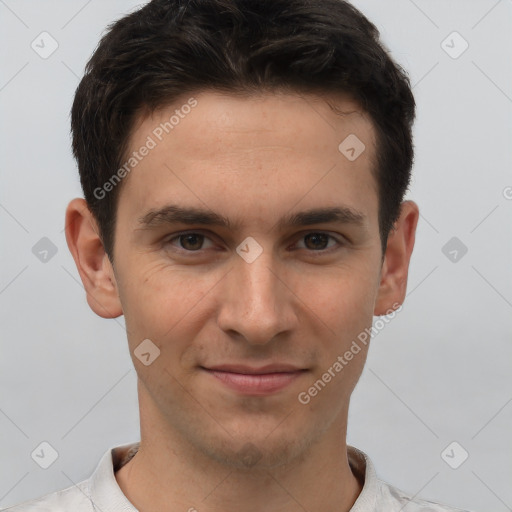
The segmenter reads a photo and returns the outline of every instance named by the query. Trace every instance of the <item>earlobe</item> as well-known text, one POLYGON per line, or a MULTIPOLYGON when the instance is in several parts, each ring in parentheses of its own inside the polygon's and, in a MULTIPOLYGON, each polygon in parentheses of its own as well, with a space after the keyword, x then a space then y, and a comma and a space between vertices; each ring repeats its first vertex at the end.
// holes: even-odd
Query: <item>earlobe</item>
POLYGON ((115 318, 123 314, 112 266, 104 248, 99 232, 96 220, 90 211, 85 200, 81 198, 75 198, 69 204, 66 210, 65 225, 66 240, 70 251, 73 257, 86 292, 87 301, 92 310, 102 318, 115 318))
POLYGON ((389 235, 382 269, 380 282, 374 311, 374 315, 385 315, 397 308, 397 304, 402 304, 405 299, 409 266, 410 260, 414 246, 416 229, 419 216, 419 207, 412 201, 404 201, 401 206, 401 213, 389 235))

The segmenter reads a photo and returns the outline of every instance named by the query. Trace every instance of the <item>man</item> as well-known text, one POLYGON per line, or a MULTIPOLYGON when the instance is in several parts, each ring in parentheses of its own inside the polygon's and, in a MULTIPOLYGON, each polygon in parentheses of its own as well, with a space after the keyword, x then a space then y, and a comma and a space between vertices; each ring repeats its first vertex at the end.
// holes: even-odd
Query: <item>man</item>
POLYGON ((108 450, 90 480, 8 510, 97 511, 312 511, 452 511, 456 509, 412 497, 378 479, 369 456, 345 443, 350 398, 365 364, 373 315, 394 315, 404 300, 419 211, 414 201, 403 201, 413 161, 412 128, 415 106, 406 74, 388 56, 375 27, 351 5, 340 0, 155 0, 111 26, 87 66, 72 108, 73 145, 85 198, 71 200, 66 213, 66 236, 93 311, 105 319, 125 315, 129 348, 138 376, 141 442, 108 450))

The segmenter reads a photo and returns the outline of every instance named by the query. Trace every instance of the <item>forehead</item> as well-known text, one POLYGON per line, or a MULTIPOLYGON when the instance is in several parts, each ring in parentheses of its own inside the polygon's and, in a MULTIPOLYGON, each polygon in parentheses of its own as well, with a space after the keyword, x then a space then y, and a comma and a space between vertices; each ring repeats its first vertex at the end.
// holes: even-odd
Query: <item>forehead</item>
POLYGON ((125 179, 119 205, 124 204, 126 212, 140 216, 141 211, 181 200, 188 204, 205 206, 228 215, 231 204, 233 214, 263 213, 263 203, 270 210, 279 204, 289 210, 300 201, 302 206, 318 206, 318 202, 338 204, 342 201, 355 209, 365 209, 368 216, 377 211, 377 185, 372 171, 375 157, 375 134, 371 120, 349 96, 322 98, 318 96, 283 93, 270 93, 247 96, 222 94, 211 90, 185 96, 173 103, 137 120, 131 135, 126 160, 136 151, 139 157, 125 179))
POLYGON ((172 104, 158 109, 150 115, 140 116, 133 129, 130 139, 130 147, 136 147, 149 134, 159 143, 172 144, 174 138, 177 144, 186 138, 189 144, 180 148, 180 156, 195 156, 213 156, 209 150, 217 154, 219 150, 233 149, 250 150, 250 146, 267 142, 273 145, 283 142, 291 148, 291 136, 295 141, 295 150, 318 148, 332 149, 338 139, 350 133, 356 134, 367 143, 372 144, 374 139, 373 127, 370 118, 349 95, 341 95, 325 97, 295 93, 280 92, 251 94, 228 94, 212 91, 204 91, 194 94, 184 95, 172 104), (217 146, 217 142, 222 142, 222 147, 217 146))

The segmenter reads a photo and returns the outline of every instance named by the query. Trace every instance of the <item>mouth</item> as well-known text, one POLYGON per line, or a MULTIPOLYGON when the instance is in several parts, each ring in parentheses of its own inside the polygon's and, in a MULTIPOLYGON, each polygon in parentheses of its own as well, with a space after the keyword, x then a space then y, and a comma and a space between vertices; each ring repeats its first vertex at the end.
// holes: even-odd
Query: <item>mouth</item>
POLYGON ((299 368, 289 365, 269 365, 258 368, 254 368, 242 365, 224 365, 207 368, 199 367, 225 386, 242 394, 260 396, 275 393, 283 389, 309 370, 299 368))

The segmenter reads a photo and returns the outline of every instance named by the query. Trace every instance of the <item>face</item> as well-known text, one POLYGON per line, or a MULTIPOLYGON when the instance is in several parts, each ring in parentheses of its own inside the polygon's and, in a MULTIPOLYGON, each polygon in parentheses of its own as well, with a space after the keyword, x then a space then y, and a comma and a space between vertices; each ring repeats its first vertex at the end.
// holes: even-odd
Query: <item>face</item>
MULTIPOLYGON (((138 121, 131 136, 129 152, 152 146, 124 180, 119 200, 115 236, 113 281, 127 328, 130 351, 138 375, 141 413, 157 418, 161 428, 216 460, 235 465, 252 456, 259 465, 270 467, 293 459, 315 444, 325 432, 344 430, 350 396, 365 364, 367 345, 359 343, 360 351, 339 367, 340 360, 371 322, 382 285, 377 185, 371 170, 375 154, 375 136, 370 119, 348 98, 336 97, 336 106, 347 113, 339 116, 320 97, 285 94, 266 94, 244 98, 203 91, 138 121), (144 346, 151 364, 144 365, 136 354, 144 346), (331 376, 328 382, 308 392, 327 371, 331 376), (178 110, 169 134, 161 127, 178 110), (354 135, 365 147, 357 157, 362 146, 354 145, 354 135), (341 144, 350 135, 352 144, 341 144)), ((391 296, 379 305, 391 307, 391 296)))

